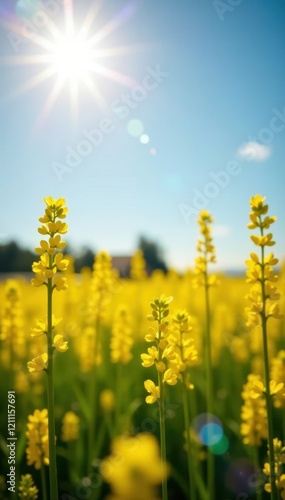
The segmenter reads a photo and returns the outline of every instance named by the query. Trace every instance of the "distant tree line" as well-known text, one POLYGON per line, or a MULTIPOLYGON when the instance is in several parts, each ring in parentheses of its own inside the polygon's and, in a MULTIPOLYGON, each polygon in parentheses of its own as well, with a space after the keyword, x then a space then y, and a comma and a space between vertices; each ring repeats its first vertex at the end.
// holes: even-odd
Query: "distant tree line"
MULTIPOLYGON (((39 258, 34 252, 20 247, 17 242, 13 241, 0 246, 0 273, 15 272, 31 272, 31 267, 33 262, 39 258)), ((150 241, 143 236, 139 238, 138 244, 138 248, 142 250, 147 266, 147 271, 149 274, 156 269, 160 269, 164 272, 168 271, 164 260, 162 250, 156 242, 150 241)), ((95 253, 89 247, 84 247, 79 255, 75 256, 74 266, 75 268, 75 272, 79 272, 84 267, 92 267, 95 253)), ((68 244, 63 253, 74 255, 74 253, 68 244)))

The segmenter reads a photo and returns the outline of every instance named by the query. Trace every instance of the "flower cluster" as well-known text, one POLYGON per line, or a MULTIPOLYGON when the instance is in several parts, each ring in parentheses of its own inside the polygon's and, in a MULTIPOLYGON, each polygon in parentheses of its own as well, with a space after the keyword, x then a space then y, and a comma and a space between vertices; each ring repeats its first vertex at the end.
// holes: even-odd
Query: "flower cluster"
POLYGON ((141 433, 131 437, 123 436, 116 437, 112 444, 111 455, 101 461, 100 471, 104 479, 110 484, 112 492, 111 498, 115 498, 118 500, 134 499, 139 500, 154 500, 158 498, 157 486, 161 483, 162 479, 166 478, 168 474, 168 467, 166 463, 162 463, 160 459, 158 442, 154 436, 148 433, 141 433))
POLYGON ((62 432, 61 439, 66 442, 73 441, 77 440, 79 437, 79 418, 74 412, 70 411, 66 412, 62 420, 62 432))
POLYGON ((145 279, 147 275, 146 272, 146 262, 144 258, 144 254, 143 254, 142 250, 137 250, 134 254, 131 259, 130 270, 130 275, 132 279, 137 280, 141 280, 145 279))
POLYGON ((177 357, 168 363, 172 369, 177 375, 177 377, 185 383, 187 387, 192 389, 194 387, 186 376, 185 372, 186 368, 194 365, 197 363, 198 355, 192 336, 192 332, 193 328, 191 322, 191 318, 187 311, 181 310, 176 313, 172 318, 172 322, 168 330, 167 339, 169 345, 173 346, 177 357))
POLYGON ((100 251, 96 256, 94 260, 90 293, 89 308, 90 320, 103 322, 106 316, 107 308, 111 301, 110 296, 114 287, 116 278, 116 273, 112 266, 112 257, 105 251, 100 251))
POLYGON ((100 393, 100 399, 99 397, 100 405, 100 406, 105 414, 111 413, 114 409, 115 405, 115 396, 113 391, 109 389, 103 389, 100 393))
POLYGON ((274 399, 274 406, 277 408, 285 408, 285 349, 278 352, 276 357, 272 359, 271 364, 271 378, 275 380, 278 384, 283 382, 284 387, 282 392, 277 394, 274 399))
POLYGON ((277 281, 278 277, 275 273, 273 267, 279 262, 272 252, 265 256, 265 247, 270 247, 275 244, 272 233, 264 233, 275 221, 277 217, 268 216, 268 206, 265 202, 266 198, 259 195, 251 197, 250 203, 252 210, 249 217, 251 221, 248 225, 249 229, 259 229, 261 235, 251 235, 251 239, 256 246, 260 247, 261 253, 260 257, 254 252, 250 254, 250 259, 246 261, 248 267, 247 274, 247 282, 253 285, 247 297, 250 305, 246 307, 247 321, 247 326, 252 327, 261 324, 263 316, 265 321, 271 317, 279 319, 283 316, 280 313, 278 302, 280 295, 276 287, 273 283, 277 281))
POLYGON ((25 336, 23 326, 23 316, 21 300, 21 290, 19 284, 16 280, 7 280, 5 287, 5 298, 4 307, 1 320, 0 336, 1 346, 1 361, 4 367, 11 369, 13 362, 24 357, 25 355, 26 347, 25 336))
POLYGON ((33 286, 39 286, 43 285, 50 286, 58 291, 67 289, 66 279, 59 274, 58 271, 66 271, 68 267, 68 259, 63 258, 63 253, 59 251, 63 249, 67 244, 61 240, 61 235, 66 233, 68 228, 67 224, 61 220, 66 218, 68 209, 65 205, 65 198, 54 199, 51 197, 46 197, 44 200, 46 207, 44 216, 40 217, 39 220, 42 224, 38 231, 42 235, 48 236, 48 240, 40 240, 40 246, 34 249, 40 256, 40 260, 32 264, 32 269, 36 276, 32 280, 33 286))
POLYGON ((33 478, 30 474, 26 474, 21 476, 20 482, 18 490, 20 500, 37 500, 38 498, 38 493, 39 493, 38 489, 34 484, 33 478))
MULTIPOLYGON (((274 462, 275 482, 277 491, 279 491, 281 499, 285 500, 285 473, 282 472, 282 468, 285 463, 285 446, 283 446, 281 441, 277 438, 273 439, 274 455, 274 462)), ((267 461, 264 465, 263 473, 270 478, 270 466, 267 461)), ((271 486, 270 481, 265 484, 264 488, 269 494, 271 491, 271 486)))
MULTIPOLYGON (((143 367, 150 367, 154 364, 158 372, 163 375, 162 382, 171 385, 175 385, 177 382, 177 373, 171 368, 167 368, 167 362, 174 361, 177 357, 174 346, 168 344, 167 335, 168 322, 166 319, 169 314, 169 304, 172 300, 172 297, 167 297, 163 294, 159 298, 155 298, 151 303, 152 313, 146 317, 149 321, 157 323, 157 328, 150 327, 144 339, 148 342, 155 342, 155 345, 148 348, 148 354, 141 354, 142 364, 143 367)), ((158 399, 160 398, 160 390, 159 386, 156 386, 152 380, 149 379, 144 382, 145 389, 151 394, 146 397, 146 402, 152 404, 158 399)))
POLYGON ((114 363, 119 363, 126 364, 132 359, 131 348, 134 341, 133 337, 132 320, 128 308, 124 306, 120 306, 116 311, 111 333, 110 350, 111 361, 114 363))
POLYGON ((251 374, 247 378, 247 382, 243 387, 241 396, 244 401, 244 403, 241 409, 241 422, 242 420, 240 431, 243 438, 243 443, 249 445, 256 446, 260 446, 263 439, 267 439, 267 415, 265 398, 259 397, 258 388, 262 383, 259 376, 251 374))
POLYGON ((49 465, 48 438, 48 412, 46 408, 42 410, 35 410, 33 414, 28 416, 28 421, 26 434, 27 440, 27 449, 26 447, 27 461, 28 465, 34 465, 35 469, 40 469, 44 465, 49 465))
MULTIPOLYGON (((29 372, 38 372, 47 369, 47 365, 48 357, 47 353, 43 353, 29 361, 27 364, 29 372)), ((48 336, 48 329, 47 322, 43 320, 37 320, 36 325, 31 329, 32 331, 31 336, 33 337, 48 336)), ((67 341, 64 340, 62 334, 55 334, 53 337, 53 349, 59 352, 65 352, 68 348, 67 341)), ((52 314, 52 331, 60 322, 62 318, 57 318, 52 314)))
POLYGON ((200 227, 201 238, 198 239, 197 246, 198 255, 195 260, 195 272, 196 276, 193 282, 194 287, 203 286, 209 287, 218 284, 217 276, 213 275, 208 276, 208 264, 216 262, 215 248, 213 244, 213 240, 211 234, 213 219, 210 214, 207 210, 201 210, 199 216, 198 223, 200 227))

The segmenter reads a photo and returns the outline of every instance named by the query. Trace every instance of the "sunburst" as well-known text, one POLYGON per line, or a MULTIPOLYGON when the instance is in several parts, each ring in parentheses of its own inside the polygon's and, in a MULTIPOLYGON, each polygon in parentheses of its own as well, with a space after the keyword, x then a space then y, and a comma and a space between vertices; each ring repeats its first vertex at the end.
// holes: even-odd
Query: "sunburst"
MULTIPOLYGON (((45 118, 50 114, 60 95, 68 86, 69 87, 71 107, 74 117, 77 113, 80 92, 87 90, 99 106, 105 106, 104 95, 100 89, 101 77, 108 79, 128 87, 134 86, 137 82, 129 75, 113 69, 105 62, 107 58, 121 57, 142 49, 142 45, 136 45, 104 47, 104 41, 112 33, 134 13, 136 3, 132 2, 128 3, 115 17, 94 32, 94 22, 98 15, 100 3, 93 3, 80 27, 76 25, 74 17, 72 0, 65 0, 63 9, 64 21, 63 30, 54 20, 47 16, 45 25, 46 29, 45 36, 34 32, 33 37, 28 40, 41 51, 35 53, 27 54, 1 58, 1 64, 36 66, 38 71, 10 94, 12 98, 30 91, 47 80, 52 79, 51 89, 45 100, 44 108, 41 113, 41 119, 45 118)), ((20 26, 16 19, 5 21, 5 27, 19 35, 20 26)))

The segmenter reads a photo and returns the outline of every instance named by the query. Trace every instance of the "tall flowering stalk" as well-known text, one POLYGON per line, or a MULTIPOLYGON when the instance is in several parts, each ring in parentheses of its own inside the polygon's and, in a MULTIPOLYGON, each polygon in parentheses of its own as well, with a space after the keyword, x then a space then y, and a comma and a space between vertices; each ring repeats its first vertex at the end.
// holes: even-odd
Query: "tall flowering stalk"
POLYGON ((46 236, 49 239, 40 241, 40 246, 34 250, 40 255, 39 261, 33 263, 32 269, 36 276, 32 279, 32 285, 37 287, 41 286, 45 286, 47 291, 47 320, 39 320, 33 331, 33 336, 38 336, 45 335, 47 340, 47 351, 38 356, 28 363, 28 368, 30 372, 45 370, 47 374, 48 423, 49 451, 49 463, 50 499, 55 500, 58 498, 56 460, 55 429, 54 394, 54 351, 64 352, 67 348, 67 343, 60 334, 54 334, 54 329, 60 320, 55 318, 52 311, 53 307, 53 294, 54 290, 59 291, 67 289, 66 278, 59 273, 68 269, 68 260, 63 257, 61 250, 66 246, 65 242, 61 240, 61 235, 66 233, 68 227, 66 223, 62 221, 66 216, 68 209, 65 205, 65 198, 53 199, 51 196, 44 199, 46 206, 44 215, 38 219, 42 224, 37 231, 42 235, 46 236))
POLYGON ((271 391, 270 384, 270 374, 268 350, 267 323, 270 317, 278 319, 281 318, 278 302, 280 295, 273 284, 278 278, 273 268, 278 262, 273 253, 265 254, 265 247, 270 247, 275 244, 272 233, 265 233, 275 221, 276 217, 268 216, 268 206, 265 202, 266 198, 258 194, 252 197, 250 201, 251 207, 249 229, 258 229, 260 234, 251 236, 251 240, 260 250, 259 256, 255 253, 250 254, 251 259, 245 262, 248 266, 247 275, 247 282, 252 284, 250 292, 247 296, 250 305, 245 309, 248 317, 247 324, 250 327, 260 325, 262 332, 265 383, 264 392, 266 403, 268 422, 268 437, 270 481, 271 500, 277 500, 278 497, 275 483, 276 475, 274 464, 273 420, 271 391))
POLYGON ((94 260, 90 291, 90 295, 88 301, 88 315, 87 322, 89 327, 90 339, 92 342, 92 362, 91 366, 92 370, 89 389, 90 411, 90 417, 88 433, 88 439, 87 468, 89 473, 92 467, 92 461, 94 457, 94 439, 97 421, 98 387, 98 367, 102 364, 101 345, 101 334, 102 326, 105 320, 108 308, 111 300, 113 287, 115 280, 115 272, 112 266, 112 257, 105 251, 100 251, 96 256, 94 260))
MULTIPOLYGON (((156 328, 151 327, 145 337, 146 342, 154 342, 154 345, 148 348, 148 354, 141 354, 142 366, 147 367, 155 365, 158 373, 158 386, 150 379, 146 380, 144 384, 145 388, 149 394, 146 398, 146 403, 152 404, 158 401, 159 407, 160 437, 162 467, 164 471, 166 460, 166 447, 165 424, 165 417, 164 398, 165 384, 174 385, 177 383, 177 374, 173 368, 167 368, 167 362, 175 360, 176 356, 174 346, 169 345, 166 336, 168 324, 167 318, 169 314, 169 305, 173 298, 162 295, 158 298, 155 298, 151 303, 152 313, 146 317, 148 320, 157 324, 156 328)), ((167 481, 163 473, 162 476, 162 500, 167 500, 168 496, 167 485, 167 481)))
MULTIPOLYGON (((121 304, 116 310, 111 332, 110 347, 110 355, 112 363, 116 364, 116 394, 115 417, 115 427, 118 432, 120 422, 121 410, 123 367, 129 363, 133 356, 131 350, 134 342, 133 335, 133 322, 128 307, 121 304)), ((125 392, 127 389, 125 386, 125 392)))
POLYGON ((193 328, 191 322, 191 318, 187 311, 183 310, 177 312, 172 319, 172 322, 169 328, 169 334, 167 337, 169 344, 174 346, 177 357, 169 364, 177 374, 178 381, 182 381, 184 419, 187 447, 187 454, 188 472, 190 488, 189 492, 191 500, 196 500, 196 474, 190 432, 189 406, 188 401, 188 390, 194 388, 193 384, 190 381, 190 375, 187 368, 197 364, 198 354, 192 336, 192 332, 193 328))
MULTIPOLYGON (((211 328, 210 305, 210 300, 209 291, 210 287, 218 283, 217 279, 215 275, 209 275, 208 264, 216 262, 215 248, 213 244, 213 240, 211 234, 213 219, 208 211, 201 210, 198 221, 201 236, 198 240, 197 247, 198 255, 195 261, 195 270, 196 276, 194 280, 194 286, 200 286, 204 287, 205 295, 206 322, 205 329, 205 352, 206 374, 206 389, 207 411, 209 418, 208 424, 210 422, 210 414, 213 414, 214 405, 213 394, 213 383, 211 350, 211 328)), ((214 499, 214 456, 208 447, 207 458, 207 483, 209 500, 214 499)), ((210 442, 211 436, 208 437, 210 442)))

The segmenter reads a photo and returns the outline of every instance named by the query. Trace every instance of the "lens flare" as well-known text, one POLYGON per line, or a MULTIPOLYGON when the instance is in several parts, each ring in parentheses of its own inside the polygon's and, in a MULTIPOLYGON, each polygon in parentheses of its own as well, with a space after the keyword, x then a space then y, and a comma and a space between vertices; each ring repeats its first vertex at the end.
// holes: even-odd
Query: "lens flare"
POLYGON ((215 445, 220 442, 223 436, 223 431, 222 426, 216 423, 208 423, 204 425, 200 428, 199 434, 200 440, 203 444, 207 446, 211 446, 215 445))
POLYGON ((142 134, 140 137, 140 142, 143 144, 148 144, 150 140, 150 137, 146 134, 142 134))
POLYGON ((223 434, 218 442, 209 446, 209 448, 213 454, 218 455, 222 455, 226 453, 228 451, 229 447, 229 441, 227 437, 223 434))
POLYGON ((129 121, 127 125, 127 130, 130 135, 134 137, 139 137, 143 134, 144 128, 144 126, 142 122, 138 119, 133 119, 129 121))

